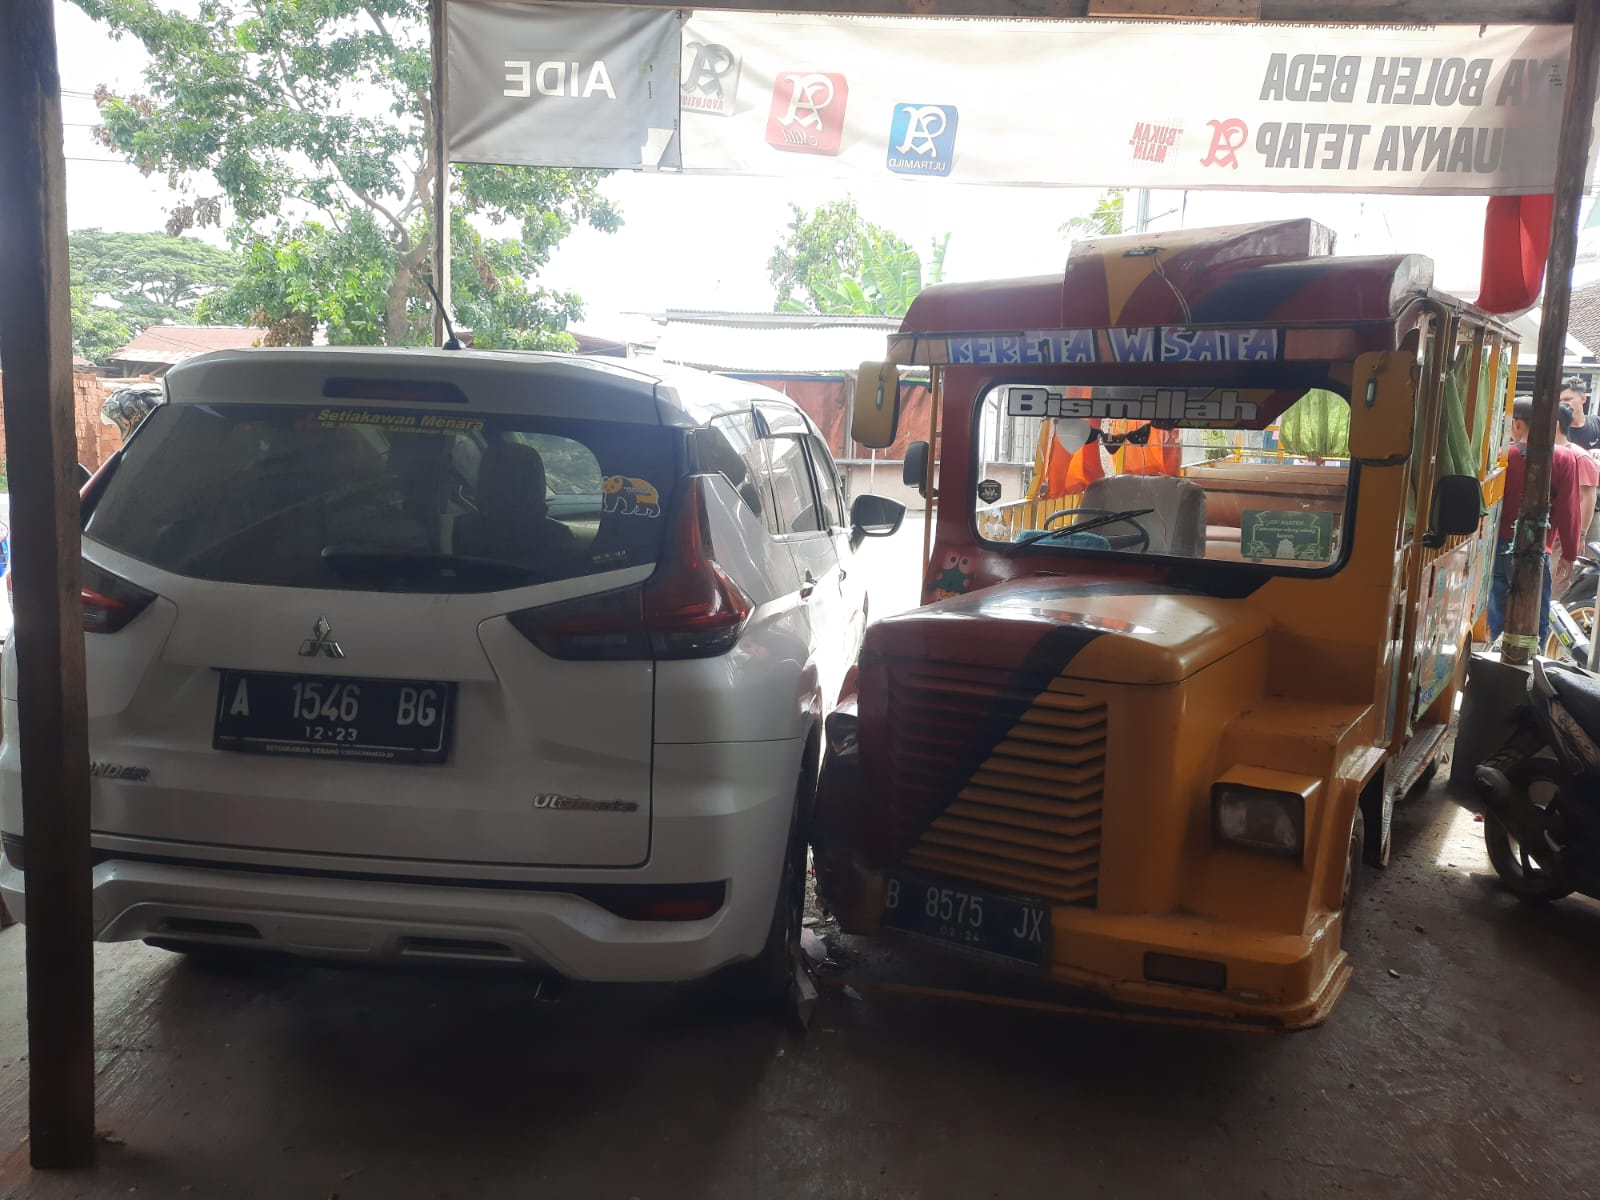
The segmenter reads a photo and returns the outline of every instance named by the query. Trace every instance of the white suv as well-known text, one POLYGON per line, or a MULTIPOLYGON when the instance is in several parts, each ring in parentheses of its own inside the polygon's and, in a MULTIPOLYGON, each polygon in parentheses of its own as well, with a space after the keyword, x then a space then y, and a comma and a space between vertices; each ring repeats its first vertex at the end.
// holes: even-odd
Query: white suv
MULTIPOLYGON (((863 535, 892 533, 904 509, 879 497, 861 496, 850 521, 837 469, 811 420, 779 393, 697 372, 644 372, 566 356, 484 352, 319 349, 228 352, 197 358, 167 375, 167 397, 85 490, 83 556, 92 794, 94 921, 100 941, 142 939, 172 948, 246 947, 343 960, 444 960, 526 964, 584 981, 683 981, 734 964, 756 991, 783 985, 804 889, 804 824, 821 753, 820 727, 858 650, 867 610, 855 553, 863 535)), ((0 893, 25 920, 26 833, 19 787, 14 649, 3 655, 4 741, 0 748, 0 893)))

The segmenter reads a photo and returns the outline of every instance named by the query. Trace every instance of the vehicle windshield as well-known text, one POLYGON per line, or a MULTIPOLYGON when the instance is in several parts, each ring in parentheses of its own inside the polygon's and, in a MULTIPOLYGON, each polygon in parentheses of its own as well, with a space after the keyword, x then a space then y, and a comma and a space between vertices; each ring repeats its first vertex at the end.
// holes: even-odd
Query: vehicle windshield
POLYGON ((401 411, 340 406, 182 404, 158 408, 126 449, 85 529, 87 537, 176 574, 209 580, 285 587, 418 592, 486 592, 655 563, 674 464, 673 433, 655 426, 415 409, 401 411))
POLYGON ((1163 383, 1158 386, 1051 386, 1008 384, 991 388, 978 408, 975 500, 977 533, 985 541, 1073 553, 1085 551, 1263 565, 1302 572, 1324 569, 1339 561, 1349 499, 1349 406, 1345 396, 1323 387, 1248 389, 1163 383))

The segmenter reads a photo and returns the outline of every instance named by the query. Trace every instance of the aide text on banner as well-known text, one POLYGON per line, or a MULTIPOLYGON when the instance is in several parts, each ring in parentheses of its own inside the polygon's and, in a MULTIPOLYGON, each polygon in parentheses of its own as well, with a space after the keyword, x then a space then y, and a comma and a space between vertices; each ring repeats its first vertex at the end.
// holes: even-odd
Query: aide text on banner
POLYGON ((675 10, 463 0, 448 0, 446 120, 451 161, 594 168, 652 168, 678 165, 675 135, 678 115, 682 14, 675 10))

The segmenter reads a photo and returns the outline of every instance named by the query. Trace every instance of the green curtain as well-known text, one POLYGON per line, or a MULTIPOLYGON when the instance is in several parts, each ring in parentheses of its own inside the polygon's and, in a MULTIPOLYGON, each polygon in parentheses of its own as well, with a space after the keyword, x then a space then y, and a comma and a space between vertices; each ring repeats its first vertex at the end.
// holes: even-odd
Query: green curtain
MULTIPOLYGON (((1445 377, 1442 389, 1440 438, 1437 453, 1437 476, 1456 474, 1477 476, 1479 461, 1467 429, 1465 413, 1465 398, 1471 359, 1471 346, 1460 346, 1445 377)), ((1416 490, 1423 443, 1426 432, 1425 422, 1414 421, 1412 463, 1410 474, 1406 516, 1408 526, 1414 523, 1416 515, 1416 490)), ((1488 404, 1479 404, 1479 418, 1486 423, 1490 408, 1488 404)), ((1474 420, 1474 434, 1481 439, 1485 426, 1474 420)))
POLYGON ((1318 459, 1349 458, 1350 407, 1344 398, 1330 391, 1315 389, 1308 392, 1282 415, 1279 422, 1279 440, 1283 449, 1299 457, 1318 459))
POLYGON ((1478 475, 1478 464, 1466 426, 1465 401, 1471 356, 1470 347, 1463 346, 1444 382, 1443 395, 1443 424, 1439 460, 1439 474, 1478 475))

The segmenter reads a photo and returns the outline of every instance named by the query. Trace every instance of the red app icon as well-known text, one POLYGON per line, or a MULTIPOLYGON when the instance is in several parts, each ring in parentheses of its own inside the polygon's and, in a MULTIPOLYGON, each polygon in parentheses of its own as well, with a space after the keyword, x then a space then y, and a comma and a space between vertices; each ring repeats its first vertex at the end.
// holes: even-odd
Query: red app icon
POLYGON ((767 125, 766 140, 774 148, 805 153, 833 155, 839 153, 848 95, 848 85, 844 75, 819 72, 788 71, 778 74, 767 125))

